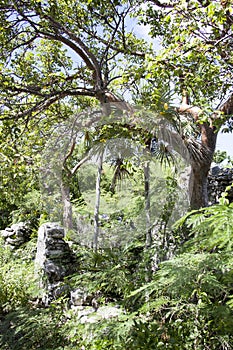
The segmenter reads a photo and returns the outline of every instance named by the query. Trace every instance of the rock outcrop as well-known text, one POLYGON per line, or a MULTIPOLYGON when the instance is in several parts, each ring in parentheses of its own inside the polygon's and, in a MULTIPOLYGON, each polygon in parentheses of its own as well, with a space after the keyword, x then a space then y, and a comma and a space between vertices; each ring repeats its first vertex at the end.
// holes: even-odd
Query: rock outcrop
MULTIPOLYGON (((215 167, 212 167, 210 173, 208 177, 208 187, 209 203, 210 205, 218 203, 221 196, 221 193, 225 191, 226 187, 232 185, 233 181, 233 169, 227 168, 223 169, 217 166, 213 166, 215 167)), ((233 188, 231 188, 228 192, 228 194, 227 198, 231 204, 232 201, 233 203, 233 188)))
POLYGON ((53 300, 67 291, 69 287, 64 284, 64 278, 74 272, 76 268, 76 260, 74 255, 67 242, 64 241, 64 229, 55 223, 45 223, 39 229, 38 234, 36 258, 35 259, 36 272, 40 277, 40 287, 44 289, 45 293, 43 299, 44 304, 49 304, 53 300))
POLYGON ((11 249, 15 249, 20 247, 20 246, 30 240, 31 230, 28 224, 23 222, 19 222, 21 223, 14 224, 10 227, 8 227, 1 231, 1 236, 3 237, 5 244, 9 246, 11 249))

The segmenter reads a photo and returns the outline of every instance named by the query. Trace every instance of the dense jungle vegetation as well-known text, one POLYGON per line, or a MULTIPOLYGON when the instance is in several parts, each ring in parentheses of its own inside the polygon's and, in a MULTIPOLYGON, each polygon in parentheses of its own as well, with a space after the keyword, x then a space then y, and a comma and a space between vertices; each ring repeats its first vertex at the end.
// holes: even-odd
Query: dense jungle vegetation
POLYGON ((226 188, 217 204, 208 206, 207 179, 212 160, 222 156, 215 153, 218 132, 232 132, 233 98, 232 90, 233 70, 233 5, 231 0, 150 0, 142 1, 58 0, 44 1, 0 0, 0 68, 0 162, 0 230, 20 221, 29 223, 32 233, 29 241, 13 251, 0 240, 0 349, 5 350, 117 349, 226 350, 233 349, 233 205, 226 197, 233 186, 226 188), (95 322, 81 322, 75 310, 70 307, 68 290, 47 307, 41 303, 41 292, 34 271, 34 264, 38 227, 48 221, 58 221, 66 230, 65 240, 70 242, 77 258, 76 272, 65 278, 64 283, 71 290, 81 287, 98 297, 98 306, 116 306, 120 311, 118 316, 107 319, 96 317, 95 322))

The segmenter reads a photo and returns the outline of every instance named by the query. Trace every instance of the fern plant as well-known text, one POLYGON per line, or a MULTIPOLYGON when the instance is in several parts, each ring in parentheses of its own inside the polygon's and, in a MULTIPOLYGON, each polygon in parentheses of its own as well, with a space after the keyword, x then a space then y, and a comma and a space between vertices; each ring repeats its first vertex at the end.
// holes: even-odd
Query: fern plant
POLYGON ((7 247, 4 246, 2 242, 0 242, 0 314, 4 314, 10 311, 14 310, 18 307, 27 305, 30 298, 37 292, 34 282, 34 268, 33 261, 24 255, 30 254, 31 247, 27 253, 26 248, 21 257, 19 253, 13 252, 7 247))
POLYGON ((192 211, 178 221, 175 226, 175 229, 179 229, 185 226, 189 231, 189 235, 192 240, 189 240, 188 245, 192 249, 196 249, 196 244, 198 244, 199 248, 204 249, 209 251, 225 249, 230 252, 232 248, 233 238, 233 203, 230 204, 219 204, 215 205, 205 208, 194 211, 192 211))

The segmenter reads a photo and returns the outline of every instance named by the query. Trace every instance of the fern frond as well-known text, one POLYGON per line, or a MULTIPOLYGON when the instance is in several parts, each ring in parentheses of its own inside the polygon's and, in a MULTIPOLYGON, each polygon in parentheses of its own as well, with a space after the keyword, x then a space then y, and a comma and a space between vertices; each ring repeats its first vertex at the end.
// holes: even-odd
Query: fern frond
POLYGON ((190 234, 196 237, 186 244, 188 246, 193 246, 195 250, 196 245, 193 243, 198 243, 205 249, 210 251, 213 249, 225 249, 229 250, 232 248, 233 236, 233 204, 219 204, 208 207, 200 209, 189 213, 174 224, 174 229, 182 229, 186 225, 190 232, 190 234))

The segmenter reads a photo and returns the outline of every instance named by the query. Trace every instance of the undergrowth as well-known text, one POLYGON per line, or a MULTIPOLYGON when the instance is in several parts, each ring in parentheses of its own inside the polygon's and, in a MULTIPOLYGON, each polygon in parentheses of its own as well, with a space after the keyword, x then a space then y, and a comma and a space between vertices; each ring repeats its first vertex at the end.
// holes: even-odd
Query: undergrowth
POLYGON ((85 247, 78 247, 79 272, 66 279, 71 289, 81 287, 98 296, 98 305, 118 305, 121 311, 117 317, 109 319, 100 319, 93 323, 81 323, 77 312, 70 308, 67 295, 53 303, 46 309, 38 307, 35 302, 35 284, 32 280, 32 262, 29 252, 33 252, 32 242, 26 258, 23 251, 14 253, 2 248, 0 252, 1 265, 0 274, 1 289, 0 296, 1 305, 0 340, 0 349, 7 350, 41 349, 48 350, 73 349, 106 350, 159 349, 182 350, 233 350, 233 257, 232 253, 233 217, 233 204, 221 204, 190 213, 176 224, 177 234, 183 230, 189 238, 177 251, 176 256, 169 260, 161 262, 156 272, 148 275, 149 257, 153 257, 153 251, 145 251, 142 242, 136 241, 127 247, 104 250, 95 253, 85 247))

